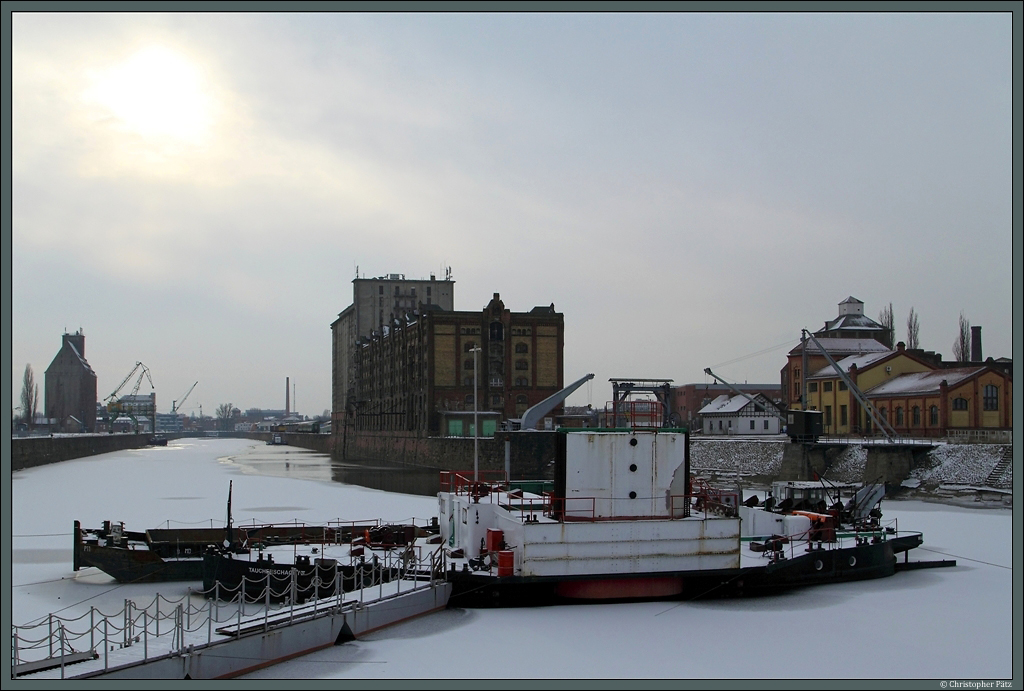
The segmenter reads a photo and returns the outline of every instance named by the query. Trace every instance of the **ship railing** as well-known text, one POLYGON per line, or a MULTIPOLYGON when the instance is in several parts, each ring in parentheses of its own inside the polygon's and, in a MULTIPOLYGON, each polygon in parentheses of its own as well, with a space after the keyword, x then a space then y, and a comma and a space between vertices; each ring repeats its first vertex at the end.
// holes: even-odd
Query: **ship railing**
MULTIPOLYGON (((852 546, 874 542, 886 541, 890 534, 899 534, 895 518, 890 524, 896 533, 890 533, 887 525, 858 526, 852 530, 826 529, 812 525, 811 529, 790 535, 778 536, 784 540, 782 553, 788 551, 790 558, 810 552, 838 550, 852 546)), ((780 558, 780 551, 768 550, 763 554, 774 562, 780 558)))
POLYGON ((571 521, 596 521, 596 497, 556 497, 552 495, 549 499, 550 510, 548 516, 556 520, 571 521))
POLYGON ((362 606, 414 591, 433 588, 443 583, 446 567, 444 549, 424 549, 418 544, 378 560, 377 568, 370 567, 347 578, 340 569, 323 579, 318 569, 309 585, 300 584, 295 568, 280 584, 270 573, 260 579, 247 579, 232 589, 218 582, 208 590, 189 587, 184 595, 174 598, 158 594, 146 605, 127 598, 119 611, 108 613, 95 606, 77 616, 49 615, 27 624, 12 626, 12 672, 15 677, 60 668, 60 678, 65 678, 65 667, 95 660, 90 672, 187 652, 254 630, 267 630, 299 621, 338 613, 347 607, 362 606))
POLYGON ((507 491, 508 487, 507 474, 503 471, 493 471, 480 471, 476 473, 477 480, 473 479, 474 471, 440 471, 440 491, 471 496, 478 500, 488 496, 489 501, 494 501, 497 494, 507 491))

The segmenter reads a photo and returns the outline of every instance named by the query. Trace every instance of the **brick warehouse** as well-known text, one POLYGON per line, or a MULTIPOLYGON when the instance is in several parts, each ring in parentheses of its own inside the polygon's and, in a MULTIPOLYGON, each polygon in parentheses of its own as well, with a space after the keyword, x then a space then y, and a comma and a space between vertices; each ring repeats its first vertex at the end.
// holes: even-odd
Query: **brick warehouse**
MULTIPOLYGON (((349 411, 349 424, 354 431, 412 433, 416 436, 472 436, 474 358, 476 354, 481 436, 491 436, 504 419, 520 417, 525 410, 563 387, 564 319, 552 306, 536 307, 528 312, 510 312, 497 293, 482 311, 448 311, 430 305, 395 321, 376 336, 359 339, 353 351, 353 372, 355 400, 349 411)), ((336 411, 336 434, 345 418, 336 411)))

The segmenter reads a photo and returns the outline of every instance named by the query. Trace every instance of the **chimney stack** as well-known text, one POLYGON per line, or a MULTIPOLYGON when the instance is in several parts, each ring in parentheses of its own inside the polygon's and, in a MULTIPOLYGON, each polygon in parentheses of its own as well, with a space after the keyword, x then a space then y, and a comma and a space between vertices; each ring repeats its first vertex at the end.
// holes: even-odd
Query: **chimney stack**
POLYGON ((286 413, 285 417, 290 416, 290 384, 289 377, 286 377, 286 413))
POLYGON ((971 354, 970 358, 971 362, 982 362, 983 358, 982 351, 981 326, 971 326, 971 354))

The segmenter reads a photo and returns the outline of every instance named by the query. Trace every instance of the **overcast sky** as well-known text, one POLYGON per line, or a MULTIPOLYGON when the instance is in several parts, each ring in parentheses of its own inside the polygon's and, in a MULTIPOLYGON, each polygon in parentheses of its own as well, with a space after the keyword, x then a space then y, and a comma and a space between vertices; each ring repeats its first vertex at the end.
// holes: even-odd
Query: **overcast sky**
POLYGON ((453 267, 456 310, 480 310, 496 291, 513 312, 551 303, 565 315, 565 381, 597 374, 569 403, 602 405, 610 396, 609 377, 650 377, 702 383, 707 366, 733 381, 774 382, 802 327, 818 329, 851 294, 873 319, 891 301, 900 340, 911 306, 919 313, 921 345, 950 359, 960 313, 982 328, 985 356, 1012 356, 1012 135, 1011 14, 37 14, 13 15, 12 405, 18 405, 23 368, 31 362, 40 383, 65 331, 82 329, 103 400, 140 360, 150 368, 161 412, 199 380, 184 410, 213 414, 218 404, 283 409, 285 376, 296 384, 296 408, 311 416, 331 407, 331 323, 351 301, 356 266, 367 277, 396 272, 419 278, 453 267))

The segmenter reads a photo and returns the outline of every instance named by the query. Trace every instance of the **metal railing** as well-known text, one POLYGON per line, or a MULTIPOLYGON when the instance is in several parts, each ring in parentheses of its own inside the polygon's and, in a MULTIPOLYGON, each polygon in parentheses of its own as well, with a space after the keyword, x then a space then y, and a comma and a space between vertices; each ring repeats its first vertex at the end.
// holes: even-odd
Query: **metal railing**
POLYGON ((275 590, 270 572, 260 579, 244 579, 235 587, 227 587, 218 582, 208 590, 188 588, 187 594, 175 599, 158 594, 144 607, 127 598, 119 611, 107 614, 96 607, 74 618, 51 614, 36 623, 12 626, 12 671, 15 677, 27 673, 29 667, 38 672, 40 663, 51 663, 45 669, 61 667, 61 678, 65 678, 65 662, 103 657, 103 671, 111 667, 111 653, 115 653, 114 666, 166 656, 184 654, 188 649, 211 644, 243 633, 243 618, 263 614, 245 621, 249 628, 268 630, 303 620, 340 612, 345 606, 357 604, 355 600, 344 601, 345 593, 358 591, 360 606, 405 593, 434 587, 445 578, 445 553, 439 548, 424 552, 423 546, 410 546, 396 554, 387 553, 378 562, 379 568, 365 569, 346 591, 346 580, 339 568, 330 579, 321 579, 317 571, 305 599, 294 567, 284 586, 275 590), (118 651, 141 646, 141 652, 126 660, 118 651), (235 626, 234 633, 222 629, 222 625, 235 626), (394 583, 385 595, 385 583, 394 583), (264 586, 256 593, 250 585, 264 586), (194 601, 195 595, 203 599, 198 606, 194 601), (246 604, 254 606, 248 613, 246 604), (83 658, 84 651, 93 654, 83 658))

